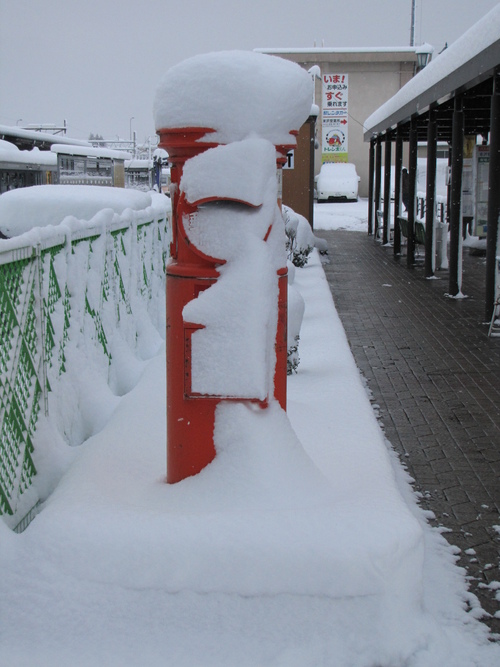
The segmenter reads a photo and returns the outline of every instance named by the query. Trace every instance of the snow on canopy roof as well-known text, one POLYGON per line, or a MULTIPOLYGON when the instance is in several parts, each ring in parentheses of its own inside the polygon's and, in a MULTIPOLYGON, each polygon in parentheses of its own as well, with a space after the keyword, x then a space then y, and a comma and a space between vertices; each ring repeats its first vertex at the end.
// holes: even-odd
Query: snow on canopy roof
POLYGON ((437 102, 457 88, 468 84, 479 76, 487 73, 500 63, 500 3, 433 60, 391 98, 365 120, 365 141, 378 131, 383 131, 409 117, 419 111, 424 111, 432 102, 437 102), (453 74, 453 83, 444 81, 453 74), (453 87, 446 87, 446 83, 450 83, 453 87))
POLYGON ((50 143, 70 144, 74 145, 89 146, 89 142, 63 137, 65 136, 31 130, 28 130, 14 126, 0 125, 0 135, 16 137, 50 143))
POLYGON ((258 53, 277 54, 291 54, 295 53, 300 54, 333 54, 337 53, 341 54, 348 53, 401 53, 416 54, 418 47, 411 47, 405 46, 403 47, 311 47, 275 48, 264 49, 266 48, 257 48, 253 50, 258 53))
POLYGON ((11 151, 17 152, 19 151, 18 147, 14 144, 6 140, 2 139, 0 139, 0 150, 4 151, 8 151, 13 152, 11 151))
POLYGON ((152 169, 154 164, 153 160, 136 158, 138 159, 131 159, 125 161, 125 168, 132 169, 152 169))
POLYGON ((278 57, 247 51, 227 51, 205 54, 190 58, 171 68, 158 86, 154 104, 155 125, 157 130, 181 127, 203 127, 215 129, 215 133, 206 136, 202 140, 223 143, 242 140, 253 133, 276 144, 295 144, 290 131, 299 129, 309 116, 311 109, 312 87, 310 75, 298 65, 278 57))
POLYGON ((0 162, 19 163, 26 164, 57 166, 57 157, 48 151, 41 151, 36 147, 30 150, 20 150, 14 145, 6 141, 0 140, 0 162))
POLYGON ((132 159, 132 154, 122 151, 113 150, 101 147, 95 148, 97 147, 68 145, 55 144, 51 146, 51 151, 55 153, 68 155, 93 157, 102 158, 108 158, 116 160, 123 160, 132 159))

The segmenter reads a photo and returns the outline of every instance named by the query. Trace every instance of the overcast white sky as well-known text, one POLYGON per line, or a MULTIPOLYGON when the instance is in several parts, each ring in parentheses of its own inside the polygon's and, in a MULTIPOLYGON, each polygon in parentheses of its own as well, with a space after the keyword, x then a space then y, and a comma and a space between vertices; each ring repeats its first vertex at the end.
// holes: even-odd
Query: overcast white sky
MULTIPOLYGON (((0 0, 0 124, 67 123, 69 136, 86 140, 90 132, 102 134, 106 138, 129 138, 130 129, 135 130, 139 141, 154 133, 152 107, 156 86, 166 70, 176 63, 195 54, 217 50, 281 47, 310 47, 314 45, 330 47, 409 46, 410 40, 411 0, 188 0, 21 0, 0 0)), ((446 42, 450 44, 498 3, 494 0, 417 0, 415 44, 427 42, 440 51, 446 42)))

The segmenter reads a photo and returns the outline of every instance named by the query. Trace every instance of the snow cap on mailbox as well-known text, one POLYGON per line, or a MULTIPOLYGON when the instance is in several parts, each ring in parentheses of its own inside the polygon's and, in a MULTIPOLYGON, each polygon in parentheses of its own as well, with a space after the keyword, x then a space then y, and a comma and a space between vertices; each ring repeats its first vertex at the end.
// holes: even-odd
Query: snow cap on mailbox
POLYGON ((295 139, 290 135, 290 131, 298 131, 311 112, 311 76, 296 64, 278 57, 247 51, 226 51, 195 56, 180 63, 170 69, 159 84, 154 101, 154 115, 156 130, 191 127, 210 128, 215 130, 199 140, 224 144, 242 140, 255 134, 277 145, 295 143, 295 139))

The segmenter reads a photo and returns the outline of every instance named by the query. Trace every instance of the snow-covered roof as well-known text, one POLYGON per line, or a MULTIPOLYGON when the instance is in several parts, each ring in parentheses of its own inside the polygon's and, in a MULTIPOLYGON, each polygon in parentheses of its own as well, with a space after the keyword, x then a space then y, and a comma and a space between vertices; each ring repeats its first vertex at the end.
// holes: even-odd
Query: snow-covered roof
POLYGON ((89 146, 89 142, 69 138, 62 135, 55 135, 50 133, 46 133, 33 130, 28 130, 14 126, 0 125, 0 136, 8 136, 15 137, 53 144, 53 143, 79 145, 82 146, 89 146))
POLYGON ((31 150, 19 150, 15 145, 3 140, 0 140, 0 162, 5 163, 9 163, 57 166, 57 159, 55 155, 48 151, 41 151, 36 147, 31 150))
POLYGON ((108 158, 116 160, 128 160, 132 158, 132 154, 122 151, 113 150, 102 147, 97 148, 89 146, 69 145, 55 144, 51 146, 51 151, 58 154, 85 156, 101 158, 108 158))
POLYGON ((153 169, 153 160, 145 159, 132 159, 125 161, 125 168, 130 169, 153 169))
POLYGON ((258 53, 275 54, 288 54, 292 53, 301 54, 345 54, 386 53, 405 53, 415 55, 417 51, 418 47, 413 47, 403 46, 401 47, 314 47, 270 48, 257 48, 253 50, 258 53))
POLYGON ((409 119, 413 114, 425 112, 431 104, 444 102, 451 97, 455 91, 476 85, 491 76, 494 68, 500 64, 500 4, 498 4, 448 48, 436 57, 421 71, 384 104, 365 120, 365 140, 369 140, 374 135, 409 119))

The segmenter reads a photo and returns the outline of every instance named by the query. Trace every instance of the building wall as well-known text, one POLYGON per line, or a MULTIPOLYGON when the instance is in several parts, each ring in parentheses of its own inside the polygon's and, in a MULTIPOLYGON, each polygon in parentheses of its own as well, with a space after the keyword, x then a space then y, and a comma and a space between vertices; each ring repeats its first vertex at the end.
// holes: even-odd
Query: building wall
MULTIPOLYGON (((416 61, 415 48, 383 49, 336 50, 320 48, 309 51, 299 50, 266 50, 265 52, 297 63, 307 71, 314 65, 319 66, 322 75, 329 74, 349 74, 348 107, 348 161, 354 163, 361 180, 358 194, 363 197, 368 197, 368 177, 369 145, 363 141, 364 130, 363 123, 372 113, 389 99, 413 76, 416 61)), ((320 110, 316 127, 318 148, 315 154, 315 175, 319 172, 321 165, 322 125, 321 118, 322 96, 322 81, 316 78, 315 89, 315 101, 320 110)))
POLYGON ((316 117, 311 117, 302 126, 297 137, 297 145, 293 157, 293 168, 284 168, 282 174, 282 197, 283 203, 290 207, 297 213, 304 216, 313 227, 313 197, 314 183, 313 178, 314 144, 314 130, 316 123, 316 117))

